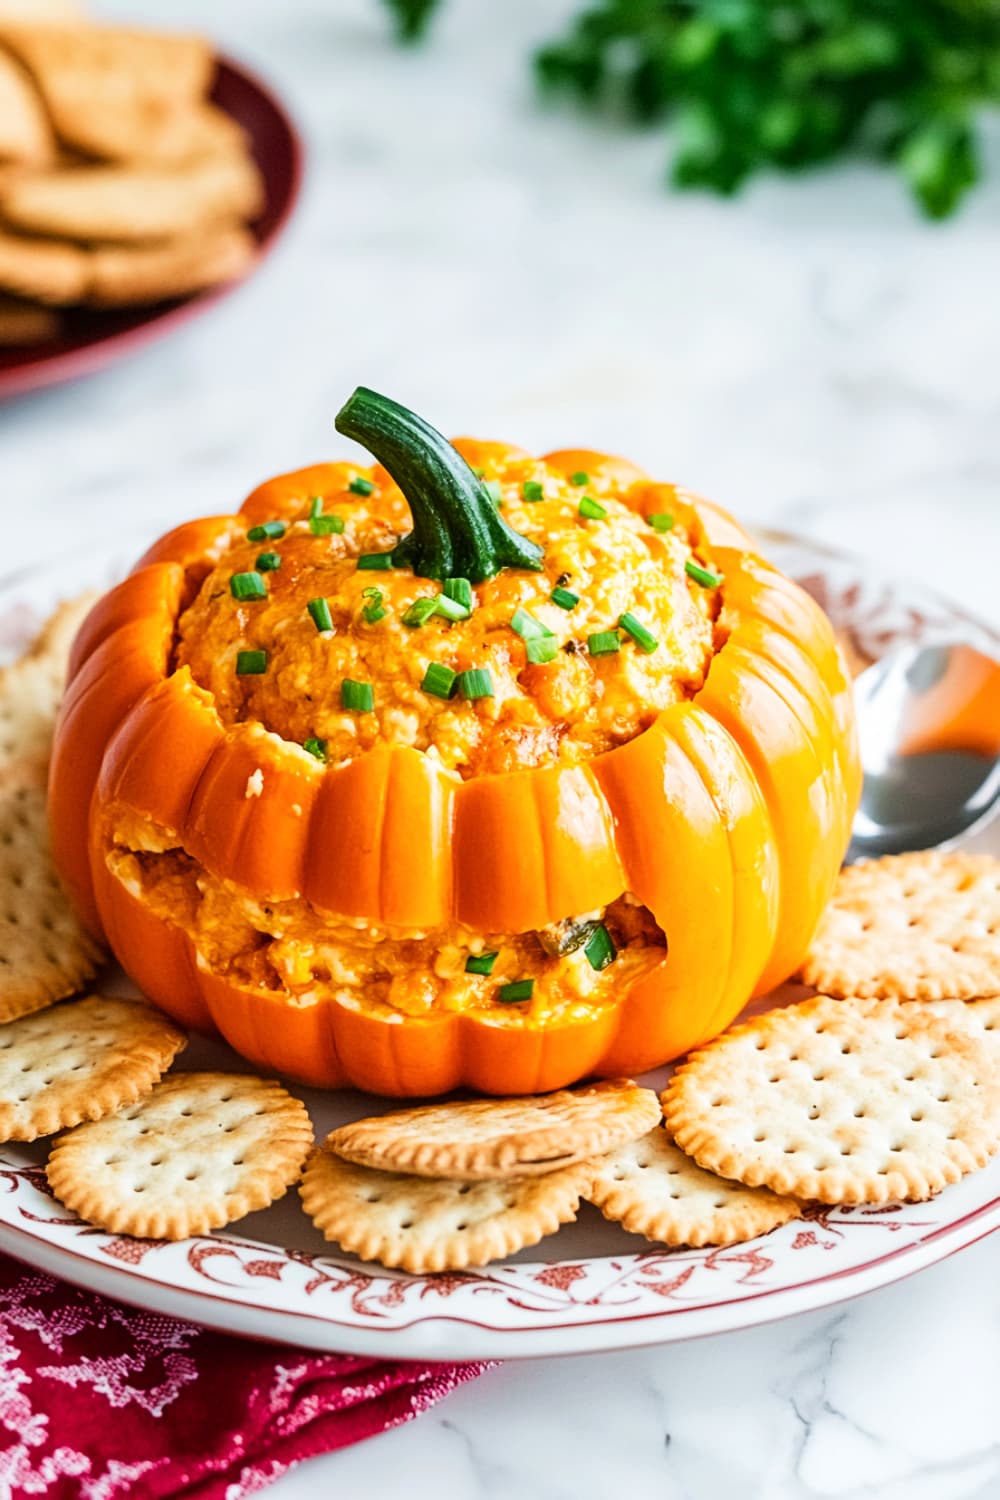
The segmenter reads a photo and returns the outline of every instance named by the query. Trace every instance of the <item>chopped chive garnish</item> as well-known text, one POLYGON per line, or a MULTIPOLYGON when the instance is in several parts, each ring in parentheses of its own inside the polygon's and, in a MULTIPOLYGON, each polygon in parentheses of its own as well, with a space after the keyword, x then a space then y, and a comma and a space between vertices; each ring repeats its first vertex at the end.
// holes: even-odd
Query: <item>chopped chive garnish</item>
POLYGON ((497 951, 478 955, 471 955, 466 959, 465 972, 480 975, 490 976, 498 956, 497 951))
POLYGON ((607 517, 607 509, 590 496, 586 495, 581 498, 578 510, 579 515, 588 519, 602 519, 607 517))
POLYGON ((280 568, 282 559, 278 553, 271 551, 259 553, 255 561, 256 568, 259 572, 274 571, 280 568))
POLYGON ((312 519, 319 517, 323 511, 323 499, 318 496, 312 496, 309 502, 309 518, 312 519))
POLYGON ((421 684, 421 689, 428 694, 448 700, 452 695, 457 675, 453 670, 439 663, 432 662, 428 666, 421 684))
POLYGON ((373 483, 361 476, 357 476, 348 484, 348 490, 352 493, 363 496, 367 496, 373 493, 375 487, 373 483))
POLYGON ((564 588, 558 586, 552 589, 550 597, 553 602, 565 610, 571 610, 581 601, 578 595, 564 588))
POLYGON ((557 638, 553 635, 529 638, 526 643, 526 651, 528 662, 534 664, 544 664, 553 660, 558 653, 559 648, 557 638))
POLYGON ((686 574, 702 586, 708 588, 716 588, 723 580, 723 575, 701 565, 688 558, 685 563, 686 574))
POLYGON ((333 624, 328 602, 323 596, 309 600, 307 607, 309 613, 316 627, 317 631, 322 632, 332 630, 333 624))
POLYGON ((303 749, 320 761, 325 762, 327 758, 327 742, 323 739, 313 737, 309 737, 303 743, 303 749))
POLYGON ((502 492, 499 480, 483 480, 483 489, 488 496, 498 507, 502 505, 502 492))
POLYGON ((585 956, 593 969, 599 972, 613 962, 617 955, 616 947, 606 927, 602 923, 593 932, 584 949, 585 956))
POLYGON ((362 596, 370 601, 363 607, 362 614, 367 623, 375 623, 386 615, 386 611, 382 603, 383 596, 382 591, 369 585, 362 592, 362 596))
POLYGON ((402 622, 406 625, 414 628, 423 626, 430 617, 437 613, 438 601, 436 597, 428 597, 424 596, 415 600, 401 616, 402 622))
POLYGON ((385 571, 391 570, 393 566, 392 554, 388 552, 382 553, 370 553, 358 555, 357 566, 360 570, 385 571))
POLYGON ((531 978, 509 983, 501 986, 497 992, 496 998, 501 1002, 506 1003, 526 1001, 532 998, 535 980, 531 978))
POLYGON ((345 526, 344 520, 336 515, 320 515, 310 517, 309 524, 312 534, 316 536, 323 536, 343 533, 345 526))
POLYGON ((589 476, 586 472, 578 471, 569 476, 569 483, 574 486, 579 487, 585 487, 589 482, 589 476))
POLYGON ((511 619, 511 627, 525 640, 552 636, 554 633, 522 607, 518 607, 511 619))
POLYGON ((590 655, 594 656, 618 652, 620 648, 620 637, 617 630, 608 630, 588 635, 588 647, 590 655))
POLYGON ((656 532, 664 533, 672 529, 675 524, 675 518, 672 514, 666 513, 651 513, 646 518, 648 523, 656 532))
POLYGON ((247 539, 254 542, 278 539, 284 536, 287 528, 284 522, 276 520, 255 525, 247 533, 247 539))
POLYGON ((251 571, 233 574, 230 579, 230 589, 234 598, 241 601, 262 599, 268 596, 265 581, 259 572, 251 571))
POLYGON ((527 502, 533 503, 542 501, 544 498, 544 488, 541 482, 528 480, 524 482, 522 488, 522 498, 527 502))
POLYGON ((471 584, 468 579, 459 577, 445 579, 442 585, 443 594, 463 606, 467 613, 471 613, 473 605, 473 597, 471 584))
POLYGON ((261 675, 267 671, 268 657, 266 650, 256 649, 238 651, 236 662, 236 671, 238 675, 261 675))
POLYGON ((372 711, 374 706, 373 691, 371 683, 344 679, 341 685, 341 700, 343 708, 350 711, 367 712, 372 711))
POLYGON ((443 592, 436 599, 436 612, 451 622, 455 622, 469 618, 470 611, 458 601, 443 592))
POLYGON ((659 644, 657 639, 632 613, 628 612, 620 617, 619 626, 629 634, 644 653, 650 654, 656 650, 659 644))
POLYGON ((487 668, 466 670, 458 674, 457 681, 457 688, 462 697, 470 701, 481 698, 493 697, 493 687, 491 675, 487 668))

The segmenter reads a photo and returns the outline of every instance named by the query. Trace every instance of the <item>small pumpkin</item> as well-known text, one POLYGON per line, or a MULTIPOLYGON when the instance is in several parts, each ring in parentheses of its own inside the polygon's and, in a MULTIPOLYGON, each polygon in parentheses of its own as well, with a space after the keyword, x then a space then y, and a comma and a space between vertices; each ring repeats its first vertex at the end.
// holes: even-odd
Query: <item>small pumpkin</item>
POLYGON ((384 397, 359 389, 338 416, 338 428, 377 456, 376 467, 326 463, 266 482, 234 514, 189 522, 166 535, 94 609, 76 640, 52 758, 50 800, 53 853, 78 909, 151 998, 186 1026, 217 1031, 255 1064, 317 1085, 425 1097, 463 1086, 498 1094, 551 1090, 587 1076, 634 1075, 717 1035, 750 999, 789 976, 804 955, 847 846, 860 780, 849 682, 828 622, 811 598, 763 559, 746 533, 723 511, 620 460, 587 451, 535 458, 499 443, 447 442, 421 419, 384 397))

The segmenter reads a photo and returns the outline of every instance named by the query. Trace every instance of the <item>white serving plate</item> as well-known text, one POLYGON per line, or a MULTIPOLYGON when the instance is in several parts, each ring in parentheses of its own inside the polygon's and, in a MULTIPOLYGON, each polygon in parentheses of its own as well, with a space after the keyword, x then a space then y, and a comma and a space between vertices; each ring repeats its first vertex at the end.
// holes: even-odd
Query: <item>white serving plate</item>
MULTIPOLYGON (((50 1197, 42 1168, 45 1146, 0 1146, 0 1248, 51 1274, 136 1306, 247 1336, 364 1355, 457 1360, 542 1356, 639 1346, 720 1333, 823 1307, 890 1283, 943 1259, 1000 1227, 1000 1159, 927 1203, 872 1209, 820 1210, 748 1244, 718 1249, 668 1251, 624 1232, 584 1204, 577 1222, 523 1254, 475 1272, 418 1276, 383 1270, 334 1251, 301 1213, 296 1193, 229 1230, 171 1245, 111 1235, 85 1225, 50 1197)), ((877 656, 897 640, 960 636, 1000 655, 998 634, 920 587, 796 538, 769 532, 763 550, 818 596, 839 628, 852 632, 861 650, 877 656)), ((116 545, 18 574, 0 584, 0 651, 15 651, 59 599, 89 585, 105 586, 126 569, 147 538, 123 538, 116 545)), ((358 1094, 325 1094, 292 1086, 311 1108, 318 1139, 337 1123, 378 1109, 379 1102, 358 1094)), ((180 1066, 250 1069, 224 1044, 196 1037, 180 1066)), ((975 845, 1000 853, 1000 826, 980 833, 975 845)), ((127 981, 112 973, 105 988, 128 993, 127 981)), ((662 1087, 665 1070, 646 1081, 662 1087)))

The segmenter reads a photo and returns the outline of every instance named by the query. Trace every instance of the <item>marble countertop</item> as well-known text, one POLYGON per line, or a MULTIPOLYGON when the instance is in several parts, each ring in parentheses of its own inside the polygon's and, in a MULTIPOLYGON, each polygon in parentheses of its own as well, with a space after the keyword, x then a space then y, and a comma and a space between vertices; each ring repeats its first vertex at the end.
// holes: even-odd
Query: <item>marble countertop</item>
MULTIPOLYGON (((224 45, 282 89, 309 140, 311 163, 303 204, 282 248, 251 283, 199 323, 99 378, 0 407, 0 487, 5 567, 26 564, 57 542, 67 551, 130 522, 152 525, 230 506, 262 477, 338 451, 331 418, 356 382, 378 386, 412 404, 445 429, 504 436, 538 449, 580 444, 626 453, 664 477, 680 479, 746 516, 875 553, 1000 623, 1000 360, 996 359, 1000 174, 946 227, 921 224, 894 177, 858 168, 759 184, 736 203, 661 192, 665 147, 658 135, 629 135, 536 103, 524 59, 530 44, 556 32, 575 0, 450 0, 433 50, 406 54, 388 45, 376 0, 215 0, 209 11, 197 0, 105 0, 104 12, 174 24, 210 24, 224 45)), ((274 1486, 275 1500, 302 1500, 317 1493, 459 1500, 744 1500, 943 1500, 1000 1496, 1000 1240, 986 1241, 912 1280, 829 1312, 691 1345, 520 1365, 495 1370, 407 1428, 305 1467, 274 1486)))

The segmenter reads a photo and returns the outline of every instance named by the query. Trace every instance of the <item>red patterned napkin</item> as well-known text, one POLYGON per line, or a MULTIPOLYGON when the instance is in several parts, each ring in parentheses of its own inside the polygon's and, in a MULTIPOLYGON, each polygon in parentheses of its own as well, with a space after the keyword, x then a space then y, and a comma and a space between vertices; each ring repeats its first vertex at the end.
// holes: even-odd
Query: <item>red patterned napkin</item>
POLYGON ((310 1353, 291 1348, 252 1343, 153 1314, 142 1313, 58 1282, 0 1255, 0 1495, 61 1500, 152 1500, 156 1497, 189 1497, 193 1500, 235 1500, 262 1488, 303 1459, 343 1447, 407 1421, 483 1370, 485 1365, 423 1365, 310 1353))

